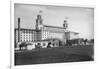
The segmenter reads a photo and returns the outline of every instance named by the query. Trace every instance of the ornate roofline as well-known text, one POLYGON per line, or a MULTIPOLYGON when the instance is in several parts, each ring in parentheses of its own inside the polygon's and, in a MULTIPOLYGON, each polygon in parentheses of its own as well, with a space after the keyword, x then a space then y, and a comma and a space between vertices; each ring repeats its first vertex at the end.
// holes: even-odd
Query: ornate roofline
POLYGON ((66 28, 54 26, 46 25, 42 25, 45 27, 57 28, 61 29, 65 29, 66 28))
POLYGON ((78 34, 80 33, 69 31, 65 33, 71 33, 78 34))
MULTIPOLYGON (((19 30, 23 30, 32 31, 36 31, 36 29, 30 29, 22 28, 19 30)), ((13 29, 16 30, 18 30, 18 28, 13 29)))

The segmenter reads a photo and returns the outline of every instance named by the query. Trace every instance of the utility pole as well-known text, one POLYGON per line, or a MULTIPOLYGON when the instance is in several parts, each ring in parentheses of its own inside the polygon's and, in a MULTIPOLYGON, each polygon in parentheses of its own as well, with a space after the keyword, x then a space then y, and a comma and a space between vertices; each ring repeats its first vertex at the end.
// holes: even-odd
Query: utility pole
POLYGON ((18 18, 18 42, 20 42, 20 18, 18 18))

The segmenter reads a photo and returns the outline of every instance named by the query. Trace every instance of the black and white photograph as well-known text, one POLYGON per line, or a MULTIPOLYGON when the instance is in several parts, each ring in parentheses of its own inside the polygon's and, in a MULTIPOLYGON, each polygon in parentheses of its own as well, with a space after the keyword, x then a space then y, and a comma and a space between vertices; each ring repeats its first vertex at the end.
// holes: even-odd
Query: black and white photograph
POLYGON ((14 43, 14 64, 15 66, 20 65, 30 65, 43 64, 60 63, 64 63, 79 62, 94 61, 94 8, 86 7, 80 7, 68 6, 50 5, 32 4, 18 3, 14 3, 14 43))

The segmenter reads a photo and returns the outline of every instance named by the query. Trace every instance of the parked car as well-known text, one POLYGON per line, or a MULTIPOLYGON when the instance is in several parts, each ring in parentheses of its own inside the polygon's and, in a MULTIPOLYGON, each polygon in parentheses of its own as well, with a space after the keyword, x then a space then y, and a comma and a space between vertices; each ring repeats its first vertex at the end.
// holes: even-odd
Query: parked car
POLYGON ((25 49, 23 50, 27 49, 31 49, 28 47, 32 46, 32 43, 27 42, 23 42, 19 45, 19 49, 21 50, 25 49))

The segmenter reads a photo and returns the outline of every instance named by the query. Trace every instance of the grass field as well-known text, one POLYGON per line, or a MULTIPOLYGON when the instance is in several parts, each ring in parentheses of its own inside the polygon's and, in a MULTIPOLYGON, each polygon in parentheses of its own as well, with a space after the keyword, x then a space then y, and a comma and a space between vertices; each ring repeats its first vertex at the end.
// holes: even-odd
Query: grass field
POLYGON ((80 46, 66 47, 60 47, 52 48, 48 48, 34 49, 30 51, 26 50, 18 52, 19 51, 15 52, 15 65, 21 65, 36 64, 41 64, 50 63, 54 63, 69 62, 84 61, 92 61, 93 59, 93 46, 87 45, 89 46, 80 46))

